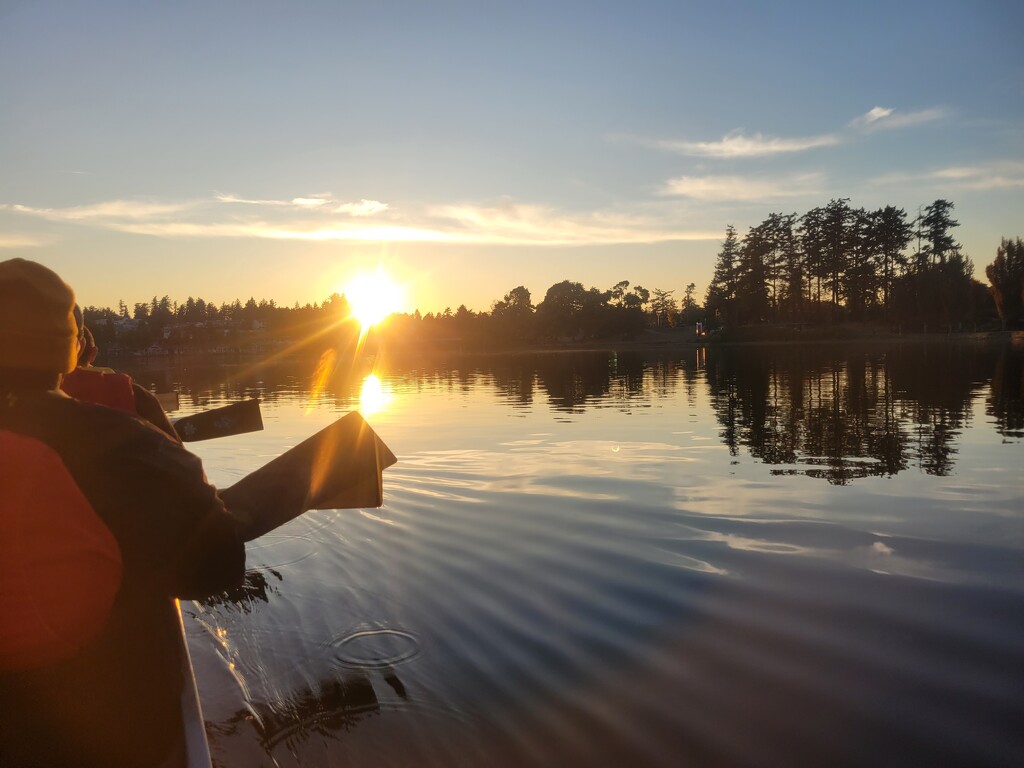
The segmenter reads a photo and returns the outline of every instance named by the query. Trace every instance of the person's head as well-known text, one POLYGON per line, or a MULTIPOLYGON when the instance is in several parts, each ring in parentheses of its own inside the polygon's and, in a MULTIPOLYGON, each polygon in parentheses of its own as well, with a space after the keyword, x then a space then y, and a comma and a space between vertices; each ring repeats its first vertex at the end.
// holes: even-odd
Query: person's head
POLYGON ((98 352, 93 335, 84 322, 84 316, 80 306, 76 303, 73 310, 75 320, 78 334, 77 337, 77 367, 88 367, 92 364, 96 357, 98 352))
POLYGON ((93 335, 88 326, 82 325, 82 335, 79 341, 79 346, 78 367, 88 367, 93 365, 98 353, 98 349, 93 335))
POLYGON ((75 299, 73 291, 51 270, 38 263, 19 258, 0 262, 0 384, 30 388, 53 388, 62 374, 72 371, 77 364, 78 344, 78 328, 74 315, 75 299))

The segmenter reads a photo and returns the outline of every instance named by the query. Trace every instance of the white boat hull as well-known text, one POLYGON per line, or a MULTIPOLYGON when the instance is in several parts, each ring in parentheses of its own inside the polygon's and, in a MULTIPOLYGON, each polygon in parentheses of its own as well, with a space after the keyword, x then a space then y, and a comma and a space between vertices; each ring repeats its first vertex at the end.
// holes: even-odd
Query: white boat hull
POLYGON ((188 768, 212 768, 212 761, 202 711, 181 614, 180 601, 176 601, 181 625, 180 637, 182 648, 183 668, 182 672, 184 681, 181 703, 184 731, 184 737, 188 768))

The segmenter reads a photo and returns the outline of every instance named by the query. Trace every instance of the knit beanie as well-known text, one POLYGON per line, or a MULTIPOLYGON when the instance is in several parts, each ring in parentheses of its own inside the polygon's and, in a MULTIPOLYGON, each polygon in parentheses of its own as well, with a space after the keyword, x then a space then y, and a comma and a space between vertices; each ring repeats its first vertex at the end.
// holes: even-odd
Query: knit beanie
POLYGON ((61 373, 67 373, 75 368, 77 360, 77 342, 78 330, 73 312, 75 298, 72 289, 54 272, 38 263, 19 258, 0 262, 0 367, 14 369, 61 373))

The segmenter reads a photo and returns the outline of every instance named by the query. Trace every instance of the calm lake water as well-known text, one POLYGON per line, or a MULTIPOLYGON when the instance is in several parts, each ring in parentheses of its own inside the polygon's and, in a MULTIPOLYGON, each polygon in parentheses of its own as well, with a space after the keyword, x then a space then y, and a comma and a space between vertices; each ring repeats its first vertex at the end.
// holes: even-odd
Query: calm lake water
POLYGON ((1022 765, 1024 749, 1024 356, 1019 349, 939 342, 876 347, 740 348, 654 353, 576 353, 360 363, 312 393, 313 362, 273 365, 155 364, 132 371, 143 384, 182 391, 181 415, 255 395, 263 401, 265 432, 193 444, 214 484, 227 486, 348 411, 360 409, 400 459, 386 474, 383 509, 311 512, 249 545, 247 585, 235 593, 183 606, 215 760, 219 766, 647 766, 1022 765))

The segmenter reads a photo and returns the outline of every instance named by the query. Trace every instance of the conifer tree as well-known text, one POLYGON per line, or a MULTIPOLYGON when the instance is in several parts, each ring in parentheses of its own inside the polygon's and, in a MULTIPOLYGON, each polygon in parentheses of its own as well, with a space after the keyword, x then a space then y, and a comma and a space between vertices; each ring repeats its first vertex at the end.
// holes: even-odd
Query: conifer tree
POLYGON ((1024 242, 1019 237, 1014 240, 1003 238, 997 250, 997 255, 993 263, 986 267, 986 275, 989 279, 991 291, 1004 331, 1009 323, 1020 322, 1024 300, 1024 242))
POLYGON ((726 235, 717 258, 713 277, 706 292, 705 307, 711 317, 718 316, 722 322, 727 324, 735 322, 736 274, 740 251, 740 245, 734 226, 730 224, 726 229, 726 235))

